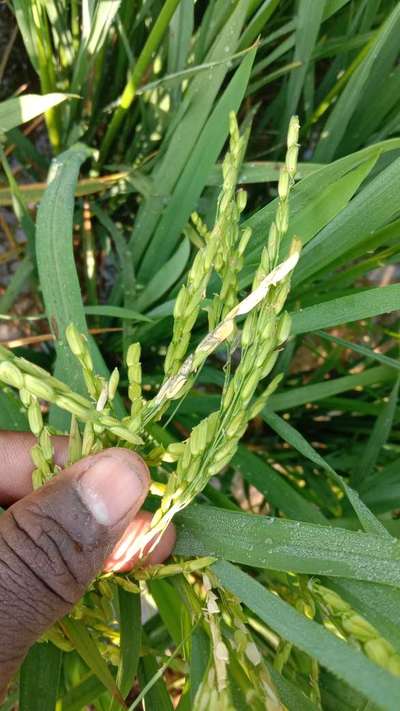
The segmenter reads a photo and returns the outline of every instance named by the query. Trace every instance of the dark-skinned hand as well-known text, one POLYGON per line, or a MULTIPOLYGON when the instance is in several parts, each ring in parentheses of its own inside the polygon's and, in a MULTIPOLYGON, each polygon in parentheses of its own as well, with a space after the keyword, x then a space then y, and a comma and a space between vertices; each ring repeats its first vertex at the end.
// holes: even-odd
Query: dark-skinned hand
MULTIPOLYGON (((32 493, 30 450, 34 443, 33 436, 24 433, 0 432, 0 505, 8 508, 0 518, 0 701, 11 678, 19 668, 29 648, 50 626, 67 613, 81 597, 89 584, 102 569, 120 571, 129 570, 138 559, 141 547, 140 540, 149 527, 151 514, 140 510, 148 492, 149 476, 147 466, 138 455, 124 449, 111 449, 81 460, 63 471, 41 489, 32 493)), ((160 563, 171 553, 175 539, 174 529, 171 525, 145 562, 160 563)), ((67 446, 66 438, 56 437, 55 442, 56 462, 61 465, 65 462, 67 446)))

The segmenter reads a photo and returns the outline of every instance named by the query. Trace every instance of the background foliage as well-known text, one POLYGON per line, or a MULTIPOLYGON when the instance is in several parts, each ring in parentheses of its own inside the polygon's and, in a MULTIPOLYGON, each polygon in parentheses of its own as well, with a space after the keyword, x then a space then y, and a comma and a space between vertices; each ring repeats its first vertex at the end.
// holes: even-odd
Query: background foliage
MULTIPOLYGON (((400 509, 398 403, 399 372, 397 318, 400 289, 398 282, 400 157, 400 3, 390 0, 196 0, 12 0, 1 12, 11 31, 3 44, 0 72, 10 86, 0 111, 2 177, 3 276, 14 265, 0 296, 1 319, 15 328, 7 340, 16 353, 52 369, 78 391, 83 385, 63 339, 65 328, 72 319, 82 333, 93 333, 92 348, 98 370, 104 374, 119 366, 131 340, 141 341, 146 389, 154 394, 162 379, 162 360, 171 336, 173 303, 200 243, 190 215, 196 209, 207 226, 213 226, 222 175, 220 160, 228 137, 229 111, 236 111, 241 129, 251 128, 238 184, 246 186, 249 200, 241 223, 252 228, 240 284, 243 296, 250 284, 276 210, 277 184, 290 115, 299 114, 301 129, 297 183, 291 195, 289 231, 280 250, 283 259, 295 234, 304 244, 287 305, 292 315, 292 334, 272 374, 283 373, 284 380, 259 417, 252 421, 231 464, 178 519, 177 557, 212 556, 219 559, 210 572, 222 611, 221 634, 229 640, 229 610, 240 601, 246 630, 251 632, 285 707, 292 709, 394 709, 400 697, 400 559, 398 513, 400 509), (53 207, 35 227, 35 209, 44 192, 53 157, 58 183, 53 207), (23 84, 15 66, 26 67, 23 84)), ((119 622, 121 655, 99 657, 83 625, 72 624, 67 634, 75 650, 62 653, 49 644, 34 647, 4 708, 11 708, 19 696, 20 709, 32 709, 32 697, 44 708, 71 711, 92 703, 99 711, 120 706, 112 696, 114 678, 131 705, 145 689, 145 708, 189 710, 207 672, 211 639, 198 622, 202 578, 179 573, 147 583, 156 613, 140 628, 139 595, 119 589, 114 611, 119 622)), ((220 358, 214 356, 165 426, 165 438, 180 439, 216 407, 224 380, 220 358)), ((252 681, 236 655, 230 655, 227 682, 233 708, 248 708, 252 681)), ((11 390, 1 389, 0 427, 22 429, 28 426, 11 390)), ((59 410, 50 408, 50 423, 67 431, 69 424, 59 410)), ((194 331, 193 346, 205 335, 205 320, 194 331)))

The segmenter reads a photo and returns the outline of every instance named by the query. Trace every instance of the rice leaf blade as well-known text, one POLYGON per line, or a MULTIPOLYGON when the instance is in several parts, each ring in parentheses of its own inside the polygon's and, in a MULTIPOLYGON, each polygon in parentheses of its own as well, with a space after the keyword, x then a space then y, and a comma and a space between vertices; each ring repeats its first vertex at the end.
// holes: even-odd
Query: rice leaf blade
POLYGON ((21 668, 20 675, 19 708, 23 711, 54 711, 58 696, 58 688, 61 674, 62 656, 62 652, 49 642, 48 643, 36 644, 30 650, 21 668))
POLYGON ((113 677, 105 661, 101 655, 92 637, 80 620, 75 620, 70 617, 64 617, 60 624, 64 632, 82 658, 108 691, 119 703, 122 708, 126 708, 124 701, 113 677))
POLYGON ((361 97, 372 71, 382 52, 390 51, 390 44, 397 41, 400 25, 400 6, 396 5, 391 13, 382 26, 376 38, 371 44, 368 54, 353 75, 336 103, 326 123, 319 143, 315 152, 315 161, 328 161, 332 160, 361 97))
POLYGON ((248 81, 255 54, 254 49, 244 59, 231 80, 210 116, 199 137, 190 157, 177 182, 172 196, 144 256, 138 275, 145 282, 151 275, 170 255, 179 238, 181 232, 196 205, 207 179, 208 175, 218 156, 226 139, 228 131, 229 112, 238 110, 244 94, 248 81))
POLYGON ((178 515, 179 532, 175 553, 188 556, 199 555, 211 555, 252 567, 360 580, 389 585, 400 589, 399 553, 396 539, 368 533, 283 519, 265 517, 219 509, 214 507, 195 505, 178 515), (242 536, 246 530, 246 539, 242 536))
POLYGON ((344 642, 315 622, 306 618, 277 596, 268 591, 255 580, 234 566, 224 561, 220 561, 212 566, 219 580, 268 625, 284 638, 291 642, 318 660, 321 664, 362 694, 369 700, 386 711, 396 707, 400 693, 400 681, 390 674, 377 666, 361 653, 344 642))
POLYGON ((71 95, 59 93, 56 92, 43 95, 31 94, 26 94, 20 97, 12 98, 0 103, 0 131, 6 132, 22 124, 27 122, 72 97, 71 95))

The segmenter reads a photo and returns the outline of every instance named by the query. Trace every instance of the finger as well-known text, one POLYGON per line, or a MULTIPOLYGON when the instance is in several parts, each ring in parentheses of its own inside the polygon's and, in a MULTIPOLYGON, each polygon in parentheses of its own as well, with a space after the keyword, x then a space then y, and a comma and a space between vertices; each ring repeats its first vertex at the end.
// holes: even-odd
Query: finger
MULTIPOLYGON (((32 492, 32 473, 33 467, 30 452, 36 441, 31 433, 24 432, 0 431, 0 505, 8 505, 32 492)), ((142 547, 140 538, 149 530, 151 515, 146 512, 140 512, 134 520, 129 525, 121 540, 121 546, 116 548, 112 555, 112 559, 106 561, 106 569, 125 572, 131 569, 139 560, 142 547), (128 541, 130 545, 130 551, 125 550, 128 541), (135 540, 138 544, 135 552, 135 540)), ((170 554, 174 546, 176 537, 174 528, 171 523, 155 548, 147 555, 152 543, 146 546, 142 552, 147 564, 151 565, 163 562, 170 554)), ((60 466, 64 466, 67 459, 68 447, 68 438, 64 436, 56 436, 52 438, 55 451, 55 462, 60 466)))
MULTIPOLYGON (((32 490, 32 473, 33 467, 30 452, 36 441, 35 437, 30 433, 22 432, 0 431, 0 505, 8 505, 29 494, 32 490)), ((55 463, 64 467, 67 457, 68 445, 68 438, 55 435, 52 439, 55 452, 55 463)))
POLYGON ((110 449, 80 461, 61 473, 45 486, 10 507, 0 518, 0 694, 10 678, 17 670, 30 646, 59 618, 67 613, 79 599, 113 550, 117 542, 142 505, 148 491, 149 475, 147 467, 138 455, 123 449, 110 449))
POLYGON ((156 545, 152 550, 154 539, 150 540, 143 549, 142 542, 145 535, 149 530, 152 518, 152 513, 142 510, 128 526, 109 557, 107 559, 104 566, 104 571, 125 572, 131 570, 134 565, 138 563, 142 557, 145 561, 146 565, 153 565, 161 563, 170 555, 174 547, 176 538, 176 534, 174 526, 170 524, 156 545))

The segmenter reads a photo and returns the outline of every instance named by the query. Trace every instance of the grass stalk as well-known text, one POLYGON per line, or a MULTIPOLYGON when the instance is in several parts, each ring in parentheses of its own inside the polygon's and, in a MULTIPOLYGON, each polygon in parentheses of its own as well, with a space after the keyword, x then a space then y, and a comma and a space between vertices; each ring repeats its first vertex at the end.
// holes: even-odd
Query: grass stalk
POLYGON ((117 108, 109 125, 101 145, 99 160, 101 166, 107 158, 114 141, 127 113, 135 98, 138 86, 145 72, 151 61, 153 54, 158 48, 168 28, 169 23, 180 1, 181 0, 166 0, 160 13, 150 33, 133 69, 130 74, 126 85, 119 100, 117 108))

